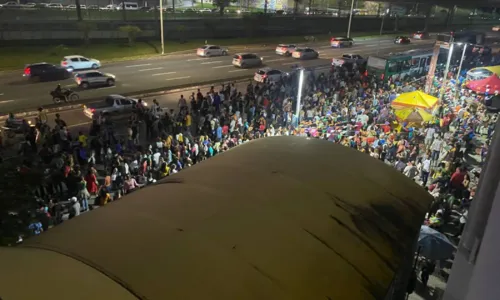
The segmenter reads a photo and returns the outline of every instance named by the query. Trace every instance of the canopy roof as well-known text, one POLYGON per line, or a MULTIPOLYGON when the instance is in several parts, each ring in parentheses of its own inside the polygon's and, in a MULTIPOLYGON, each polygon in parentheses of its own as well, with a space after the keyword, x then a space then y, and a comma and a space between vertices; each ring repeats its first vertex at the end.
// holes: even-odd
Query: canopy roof
POLYGON ((471 81, 467 83, 467 87, 477 93, 485 94, 487 91, 491 94, 497 92, 495 91, 500 91, 500 78, 495 74, 485 79, 471 81))
POLYGON ((219 300, 288 299, 339 299, 362 300, 383 299, 405 255, 409 254, 427 208, 433 199, 424 189, 389 166, 358 151, 325 141, 298 137, 274 137, 249 142, 172 176, 153 186, 134 192, 118 201, 76 218, 28 241, 23 246, 0 253, 0 289, 4 299, 53 299, 56 292, 59 299, 130 299, 132 294, 138 299, 215 299, 219 300), (123 288, 122 295, 114 289, 119 283, 123 288))
POLYGON ((427 109, 433 108, 438 102, 438 98, 432 96, 425 93, 421 91, 415 91, 411 92, 405 93, 399 96, 392 102, 392 106, 397 107, 411 107, 427 109))

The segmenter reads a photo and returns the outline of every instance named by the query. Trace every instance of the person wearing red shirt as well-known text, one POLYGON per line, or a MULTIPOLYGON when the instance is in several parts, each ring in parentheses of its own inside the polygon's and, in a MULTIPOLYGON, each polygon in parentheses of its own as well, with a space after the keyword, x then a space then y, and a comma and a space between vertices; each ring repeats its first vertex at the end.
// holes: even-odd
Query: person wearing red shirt
POLYGON ((462 167, 459 168, 458 167, 454 173, 453 173, 451 177, 450 182, 451 187, 455 189, 459 189, 462 188, 462 183, 464 180, 466 173, 465 169, 462 167))

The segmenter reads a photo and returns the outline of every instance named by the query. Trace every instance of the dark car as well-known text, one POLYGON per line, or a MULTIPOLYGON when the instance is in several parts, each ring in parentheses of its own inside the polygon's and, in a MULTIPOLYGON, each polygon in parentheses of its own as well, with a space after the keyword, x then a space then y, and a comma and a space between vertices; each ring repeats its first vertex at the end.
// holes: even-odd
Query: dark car
POLYGON ((399 36, 395 38, 394 41, 395 44, 410 44, 410 42, 411 42, 409 37, 405 36, 399 36))
POLYGON ((32 64, 25 66, 23 76, 35 81, 51 81, 67 79, 71 77, 71 73, 65 68, 51 64, 47 63, 35 63, 37 64, 32 64))

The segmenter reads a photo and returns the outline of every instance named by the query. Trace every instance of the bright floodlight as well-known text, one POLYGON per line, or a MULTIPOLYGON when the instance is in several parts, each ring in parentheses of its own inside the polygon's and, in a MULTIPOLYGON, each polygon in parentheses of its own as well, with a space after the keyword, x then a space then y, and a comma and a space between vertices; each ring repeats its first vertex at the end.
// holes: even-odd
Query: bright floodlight
POLYGON ((297 122, 297 128, 300 123, 300 115, 301 101, 302 91, 304 80, 304 69, 301 69, 300 72, 299 78, 299 82, 297 98, 296 116, 297 122))

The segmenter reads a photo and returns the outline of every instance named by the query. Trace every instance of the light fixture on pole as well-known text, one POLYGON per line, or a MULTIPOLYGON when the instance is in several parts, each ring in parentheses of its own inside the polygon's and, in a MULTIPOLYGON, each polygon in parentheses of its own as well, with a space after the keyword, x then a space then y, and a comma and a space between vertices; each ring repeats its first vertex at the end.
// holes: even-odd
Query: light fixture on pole
POLYGON ((443 98, 444 93, 447 83, 447 79, 450 65, 452 56, 453 48, 454 46, 453 41, 450 41, 449 51, 446 65, 443 78, 439 96, 439 101, 441 102, 443 98))
MULTIPOLYGON (((466 43, 463 44, 464 45, 461 57, 459 64, 459 67, 457 72, 456 79, 457 84, 459 84, 460 73, 462 68, 463 62, 465 58, 465 55, 468 44, 466 43)), ((460 45, 463 43, 458 43, 458 45, 460 45)))
POLYGON ((163 13, 163 0, 160 0, 160 23, 161 47, 161 55, 164 55, 164 30, 163 13))
POLYGON ((390 11, 388 7, 382 17, 382 18, 380 30, 380 37, 378 41, 378 44, 377 53, 378 55, 381 45, 381 38, 383 31, 385 17, 389 12, 390 11))
POLYGON ((351 25, 352 21, 354 6, 354 0, 352 0, 351 3, 350 13, 349 17, 347 33, 347 38, 350 38, 351 25))
POLYGON ((297 127, 298 127, 300 123, 300 119, 301 101, 302 93, 304 81, 304 69, 301 69, 300 72, 299 77, 299 81, 297 97, 296 117, 297 123, 297 127))

